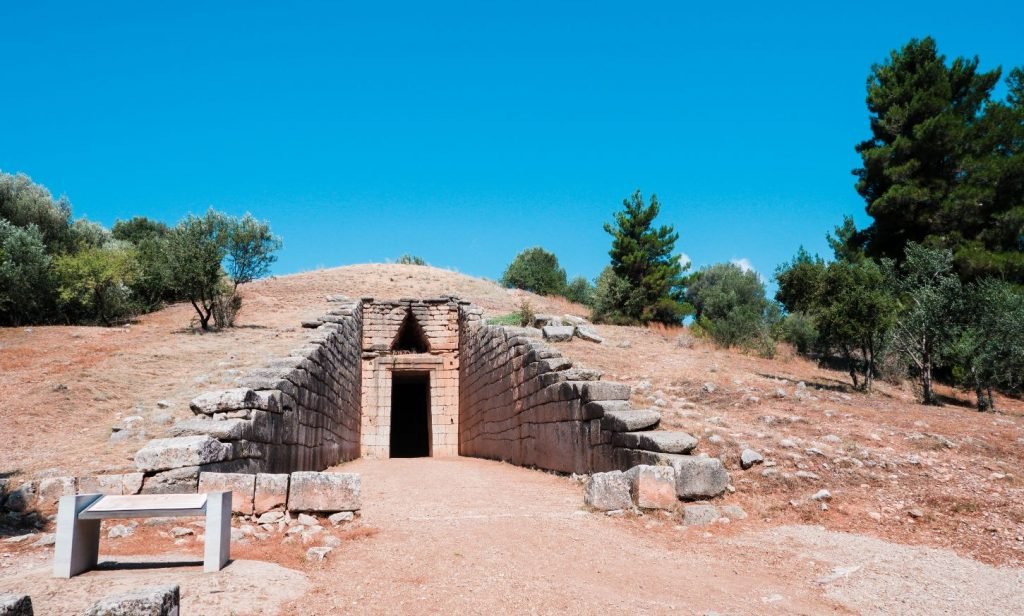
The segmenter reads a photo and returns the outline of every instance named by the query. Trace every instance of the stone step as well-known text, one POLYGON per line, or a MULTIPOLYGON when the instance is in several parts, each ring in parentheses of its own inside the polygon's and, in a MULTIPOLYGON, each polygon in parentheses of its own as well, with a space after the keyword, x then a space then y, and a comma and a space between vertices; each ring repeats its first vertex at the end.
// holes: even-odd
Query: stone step
POLYGON ((652 429, 660 422, 661 416, 658 411, 647 409, 640 410, 606 410, 601 421, 601 429, 616 432, 632 432, 652 429))
POLYGON ((614 446, 661 453, 676 454, 688 454, 696 448, 698 441, 695 437, 685 432, 663 431, 648 431, 644 432, 626 432, 616 433, 613 438, 614 446))

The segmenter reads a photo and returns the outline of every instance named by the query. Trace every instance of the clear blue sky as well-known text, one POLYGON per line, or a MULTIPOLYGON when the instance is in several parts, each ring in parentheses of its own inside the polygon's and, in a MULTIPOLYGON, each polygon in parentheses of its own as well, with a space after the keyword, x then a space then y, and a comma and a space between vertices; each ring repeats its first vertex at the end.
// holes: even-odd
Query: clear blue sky
POLYGON ((912 37, 934 35, 946 56, 979 55, 984 67, 1024 65, 1024 2, 816 2, 802 3, 581 2, 349 3, 164 3, 6 2, 0 5, 0 46, 4 75, 0 104, 0 170, 26 173, 73 202, 75 213, 106 224, 140 214, 171 222, 209 207, 266 218, 286 242, 275 273, 394 258, 406 251, 470 274, 497 278, 516 251, 537 244, 555 252, 571 275, 596 276, 606 263, 609 240, 601 225, 634 189, 657 193, 663 205, 661 221, 674 224, 682 237, 676 247, 699 265, 744 258, 766 276, 801 245, 825 253, 824 235, 847 213, 867 222, 849 171, 859 163, 853 145, 868 134, 863 85, 871 65, 912 37))

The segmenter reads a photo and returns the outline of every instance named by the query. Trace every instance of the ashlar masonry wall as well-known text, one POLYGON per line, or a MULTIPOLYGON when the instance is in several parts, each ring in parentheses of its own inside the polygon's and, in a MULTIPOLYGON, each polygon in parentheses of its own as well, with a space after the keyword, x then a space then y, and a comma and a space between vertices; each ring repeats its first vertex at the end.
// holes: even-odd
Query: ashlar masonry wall
POLYGON ((594 371, 578 368, 542 340, 538 329, 484 325, 479 307, 463 306, 460 317, 459 453, 563 472, 587 473, 618 468, 611 433, 602 429, 603 408, 600 401, 629 399, 629 386, 599 380, 601 375, 594 371))
POLYGON ((429 378, 429 453, 435 457, 458 455, 459 330, 458 326, 459 302, 456 298, 442 297, 419 300, 378 300, 362 298, 363 327, 362 334, 362 396, 361 454, 368 457, 385 458, 390 457, 390 439, 392 427, 392 411, 391 407, 394 378, 396 374, 417 374, 429 378))
POLYGON ((362 325, 362 303, 341 297, 331 297, 334 306, 325 316, 302 325, 315 330, 305 345, 240 379, 238 388, 201 394, 190 405, 196 417, 173 425, 171 438, 153 439, 136 454, 136 467, 145 474, 142 493, 195 492, 200 472, 271 473, 316 470, 359 457, 362 371, 361 345, 362 325))

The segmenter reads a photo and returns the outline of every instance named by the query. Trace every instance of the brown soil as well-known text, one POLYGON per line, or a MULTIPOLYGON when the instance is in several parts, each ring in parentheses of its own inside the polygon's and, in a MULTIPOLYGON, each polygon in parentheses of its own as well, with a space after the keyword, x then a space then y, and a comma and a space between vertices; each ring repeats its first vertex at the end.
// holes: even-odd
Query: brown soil
POLYGON ((0 547, 0 592, 30 592, 38 615, 79 613, 100 596, 149 584, 180 584, 184 614, 286 614, 495 613, 792 614, 1017 614, 1024 570, 995 568, 942 550, 901 546, 871 538, 803 525, 782 526, 756 519, 699 528, 678 526, 678 513, 616 518, 583 510, 580 484, 573 479, 485 460, 455 459, 360 460, 334 469, 362 473, 365 506, 359 521, 326 531, 342 540, 323 563, 306 562, 304 544, 275 534, 264 540, 247 539, 232 544, 232 562, 219 574, 200 573, 201 539, 189 536, 176 545, 167 525, 140 524, 130 538, 101 540, 102 568, 67 581, 49 578, 52 549, 23 545, 0 547))
POLYGON ((0 472, 35 476, 84 475, 95 472, 133 470, 132 456, 147 439, 162 436, 172 421, 190 416, 188 400, 204 391, 232 386, 241 374, 299 346, 309 331, 301 329, 301 321, 322 315, 328 308, 326 295, 375 296, 379 298, 432 297, 447 294, 471 299, 493 316, 513 312, 525 298, 539 311, 585 314, 585 310, 560 298, 544 298, 502 288, 492 282, 430 267, 399 265, 359 265, 262 280, 243 287, 244 306, 237 328, 205 335, 190 326, 195 311, 185 303, 142 317, 129 327, 46 327, 0 328, 0 418, 0 472), (111 428, 124 417, 143 417, 125 441, 111 441, 111 428))

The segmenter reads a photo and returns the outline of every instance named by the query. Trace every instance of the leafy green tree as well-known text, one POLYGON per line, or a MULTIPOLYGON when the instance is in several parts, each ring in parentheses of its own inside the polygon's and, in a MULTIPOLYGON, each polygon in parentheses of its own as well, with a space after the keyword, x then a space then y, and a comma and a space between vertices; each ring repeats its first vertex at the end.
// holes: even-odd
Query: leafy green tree
POLYGON ((846 361, 853 386, 869 392, 872 388, 877 361, 882 355, 895 321, 897 305, 881 268, 873 260, 863 259, 856 262, 834 261, 827 266, 811 307, 818 333, 818 343, 827 348, 837 350, 846 361))
POLYGON ((792 261, 778 267, 775 274, 778 285, 775 298, 789 313, 803 312, 809 314, 813 312, 820 295, 820 290, 826 271, 826 266, 823 260, 817 256, 812 256, 801 246, 792 261))
POLYGON ((687 291, 687 299, 694 308, 697 326, 708 334, 718 345, 725 347, 741 346, 750 348, 766 336, 774 321, 773 305, 766 297, 764 284, 755 272, 743 269, 733 263, 721 263, 702 268, 691 277, 687 291))
POLYGON ((70 225, 67 252, 76 252, 103 247, 113 239, 111 234, 108 230, 98 223, 90 221, 84 218, 79 218, 70 225))
POLYGON ((148 239, 165 237, 171 229, 167 224, 141 216, 137 216, 125 221, 117 220, 110 231, 114 239, 128 242, 137 245, 144 240, 148 239))
POLYGON ((502 277, 501 282, 506 287, 526 290, 542 295, 563 295, 566 289, 567 279, 565 270, 561 268, 556 256, 540 247, 533 247, 520 252, 508 266, 502 277))
POLYGON ((913 41, 891 53, 887 61, 873 67, 867 85, 867 103, 871 118, 871 137, 857 146, 863 165, 855 171, 858 192, 863 196, 874 223, 851 239, 853 244, 865 244, 869 255, 902 260, 908 242, 953 251, 955 269, 964 281, 987 275, 998 275, 1021 284, 1024 280, 1024 134, 1024 74, 1019 68, 1011 72, 1007 82, 1010 93, 1005 104, 990 98, 1002 71, 980 72, 978 59, 957 58, 948 63, 931 38, 913 41))
POLYGON ((0 219, 4 219, 15 226, 25 228, 34 224, 43 238, 43 243, 53 249, 62 248, 68 239, 70 227, 71 207, 69 202, 64 196, 56 200, 44 186, 35 183, 27 176, 23 174, 14 175, 0 172, 0 219))
POLYGON ((565 293, 565 297, 571 301, 577 303, 587 306, 592 306, 594 299, 594 287, 585 277, 577 276, 572 279, 567 285, 565 293))
POLYGON ((1024 379, 1024 294, 1009 283, 989 277, 970 284, 965 296, 970 298, 963 315, 964 326, 959 337, 953 345, 951 355, 955 376, 960 383, 975 391, 978 411, 995 410, 993 388, 1002 388, 1008 391, 1018 391, 1024 379))
POLYGON ((595 322, 622 325, 632 324, 636 322, 633 318, 627 315, 628 311, 623 308, 632 298, 632 289, 627 281, 619 277, 611 266, 607 266, 596 279, 593 297, 592 318, 595 322))
POLYGON ((681 322, 683 318, 692 313, 692 307, 685 303, 685 280, 683 274, 689 267, 688 263, 684 265, 673 252, 679 236, 671 225, 652 226, 661 208, 656 196, 652 195, 649 204, 645 204, 642 194, 638 189, 631 197, 623 201, 623 210, 614 214, 614 224, 605 224, 603 229, 613 237, 610 253, 612 270, 619 279, 627 283, 629 290, 618 309, 616 319, 643 323, 654 321, 673 324, 681 322))
POLYGON ((812 351, 818 343, 819 333, 813 318, 801 312, 794 312, 785 315, 780 322, 778 329, 778 338, 793 345, 799 353, 806 354, 812 351))
POLYGON ((241 300, 236 292, 238 286, 265 275, 275 258, 272 253, 281 246, 281 240, 272 234, 267 223, 258 221, 248 214, 238 220, 210 208, 203 217, 188 215, 168 234, 167 247, 170 286, 182 297, 188 300, 196 310, 202 330, 209 331, 211 318, 220 326, 230 326, 241 305, 241 300))
POLYGON ((90 247, 76 253, 61 255, 55 260, 55 273, 58 280, 60 300, 65 306, 65 314, 81 314, 86 318, 95 320, 107 326, 114 321, 129 316, 132 312, 129 287, 137 274, 137 265, 132 250, 124 246, 110 244, 101 248, 90 247))
POLYGON ((884 260, 883 266, 894 290, 897 301, 897 312, 893 334, 894 347, 916 368, 922 390, 922 399, 925 404, 934 404, 938 402, 933 389, 933 370, 952 354, 952 346, 959 336, 958 317, 963 304, 962 285, 953 270, 953 256, 951 251, 931 249, 912 242, 907 245, 904 262, 898 266, 891 260, 884 260))
POLYGON ((55 290, 51 273, 51 258, 47 253, 42 232, 35 223, 28 223, 24 228, 0 218, 0 325, 15 325, 45 321, 53 316, 55 304, 55 290))
POLYGON ((191 303, 197 313, 202 330, 208 331, 216 302, 228 289, 225 283, 225 276, 222 266, 226 253, 228 226, 227 217, 211 208, 203 217, 188 215, 169 234, 167 247, 170 266, 170 280, 172 288, 191 303))
POLYGON ((239 219, 228 219, 226 232, 223 237, 226 241, 227 272, 235 290, 241 284, 248 283, 266 275, 277 258, 274 253, 282 247, 282 240, 273 234, 268 223, 254 218, 248 213, 239 219))

